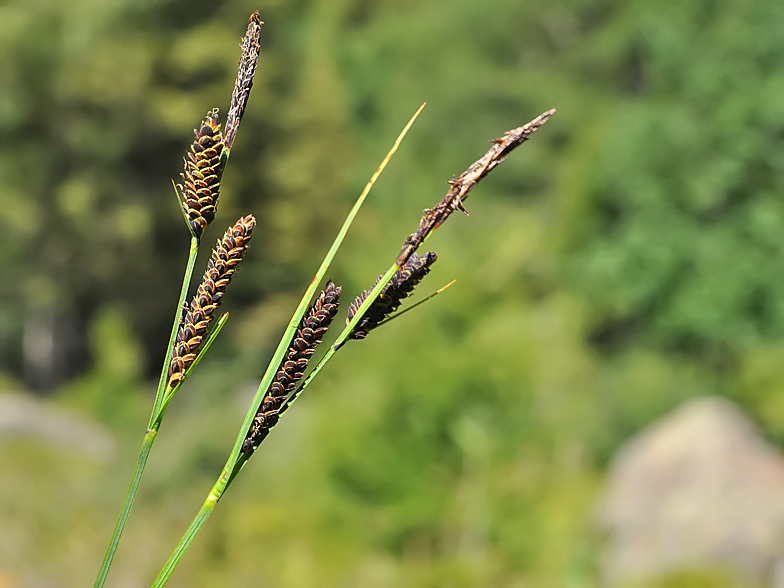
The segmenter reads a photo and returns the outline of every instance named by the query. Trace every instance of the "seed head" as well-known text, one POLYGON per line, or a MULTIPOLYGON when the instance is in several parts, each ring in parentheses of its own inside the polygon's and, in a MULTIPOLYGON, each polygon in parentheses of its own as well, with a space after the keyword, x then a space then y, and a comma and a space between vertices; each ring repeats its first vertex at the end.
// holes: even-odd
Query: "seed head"
POLYGON ((303 318, 294 336, 256 415, 243 445, 243 452, 250 452, 277 422, 279 412, 285 400, 294 390, 297 384, 302 378, 310 360, 332 321, 337 313, 342 288, 329 281, 309 311, 303 318))
MULTIPOLYGON (((352 339, 364 339, 370 330, 376 327, 383 320, 397 310, 403 300, 412 292, 414 288, 430 270, 430 266, 436 261, 438 255, 434 252, 429 252, 422 256, 413 253, 399 270, 395 273, 349 336, 352 339)), ((356 297, 353 303, 349 306, 346 324, 349 324, 369 294, 370 290, 365 290, 360 296, 356 297)), ((383 276, 379 276, 374 285, 375 286, 383 276)))
POLYGON ((182 206, 191 229, 196 238, 200 238, 204 230, 214 218, 218 199, 222 172, 220 161, 224 146, 218 110, 213 108, 207 115, 198 129, 194 131, 194 140, 185 158, 185 171, 181 174, 183 181, 181 188, 183 199, 182 206))
POLYGON ((231 280, 239 269, 239 264, 248 249, 252 231, 256 223, 255 217, 250 215, 239 219, 234 226, 229 228, 213 250, 201 283, 189 306, 178 332, 169 371, 168 387, 173 388, 182 380, 186 371, 195 360, 209 326, 231 280))

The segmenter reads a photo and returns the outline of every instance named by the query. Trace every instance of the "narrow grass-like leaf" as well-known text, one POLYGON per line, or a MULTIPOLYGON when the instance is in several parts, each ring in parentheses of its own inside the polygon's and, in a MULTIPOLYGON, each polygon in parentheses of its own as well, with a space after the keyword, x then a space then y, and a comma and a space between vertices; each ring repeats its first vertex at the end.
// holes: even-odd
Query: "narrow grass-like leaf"
POLYGON ((396 312, 382 321, 378 323, 374 330, 388 323, 402 315, 414 309, 435 297, 443 292, 453 285, 457 280, 455 279, 423 299, 410 306, 396 312))
POLYGON ((194 236, 191 228, 190 227, 190 220, 182 204, 184 201, 185 196, 173 179, 171 181, 177 199, 177 203, 178 207, 188 229, 192 236, 194 236))

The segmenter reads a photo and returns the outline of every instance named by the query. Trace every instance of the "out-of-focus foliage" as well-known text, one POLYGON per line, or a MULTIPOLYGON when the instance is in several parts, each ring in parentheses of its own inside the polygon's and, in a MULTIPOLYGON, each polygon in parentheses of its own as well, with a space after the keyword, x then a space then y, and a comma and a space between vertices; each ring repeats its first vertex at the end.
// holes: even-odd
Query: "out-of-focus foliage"
MULTIPOLYGON (((428 241, 440 259, 419 289, 427 293, 457 277, 455 288, 340 352, 245 469, 177 571, 171 586, 596 586, 602 542, 591 530, 592 508, 604 465, 625 438, 687 397, 711 392, 731 396, 758 418, 772 439, 784 441, 784 238, 784 4, 773 0, 616 1, 308 0, 267 2, 180 0, 8 0, 0 5, 0 301, 0 388, 47 392, 52 403, 104 423, 120 444, 114 459, 102 464, 40 438, 1 439, 0 586, 85 586, 95 575, 128 481, 176 302, 189 237, 171 191, 193 128, 212 106, 226 112, 247 15, 258 8, 265 23, 257 78, 223 183, 218 216, 206 234, 204 250, 242 213, 259 218, 252 247, 224 302, 232 319, 167 414, 109 583, 132 586, 149 584, 202 501, 221 466, 278 336, 350 205, 410 114, 426 99, 430 104, 370 197, 330 275, 351 297, 387 267, 424 209, 442 197, 447 181, 484 152, 488 140, 554 106, 559 113, 471 194, 469 219, 455 216, 428 241)), ((724 586, 723 572, 699 570, 662 579, 661 586, 724 586)))

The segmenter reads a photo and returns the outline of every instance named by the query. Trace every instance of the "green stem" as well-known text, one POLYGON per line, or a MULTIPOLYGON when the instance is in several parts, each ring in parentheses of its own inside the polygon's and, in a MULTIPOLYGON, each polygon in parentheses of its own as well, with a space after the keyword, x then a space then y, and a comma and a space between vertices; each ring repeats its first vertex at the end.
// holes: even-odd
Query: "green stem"
POLYGON ((188 260, 172 329, 164 361, 153 407, 144 441, 128 491, 123 502, 119 516, 111 537, 93 588, 102 588, 104 585, 137 493, 143 472, 165 410, 163 403, 168 381, 168 372, 176 337, 179 327, 182 310, 188 291, 198 251, 199 241, 192 236, 188 260))
POLYGON ((152 588, 159 588, 165 585, 175 570, 179 562, 186 551, 217 505, 220 495, 216 493, 215 487, 188 528, 180 542, 154 582, 152 588))
POLYGON ((106 580, 114 555, 116 551, 125 525, 131 510, 151 448, 157 434, 157 430, 153 429, 148 431, 144 438, 142 447, 131 482, 124 501, 121 510, 118 520, 111 538, 97 578, 95 583, 95 587, 103 586, 106 580))

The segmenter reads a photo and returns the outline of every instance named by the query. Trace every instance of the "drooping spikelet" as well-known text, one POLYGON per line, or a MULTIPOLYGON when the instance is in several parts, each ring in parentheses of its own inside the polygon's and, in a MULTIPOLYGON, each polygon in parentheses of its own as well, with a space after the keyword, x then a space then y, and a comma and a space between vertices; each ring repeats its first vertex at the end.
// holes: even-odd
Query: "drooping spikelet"
POLYGON ((230 281, 239 269, 239 264, 249 247, 252 231, 256 223, 255 217, 250 215, 239 219, 235 225, 229 228, 213 250, 201 283, 198 287, 197 292, 193 298, 178 332, 169 369, 169 387, 174 388, 183 378, 186 370, 195 360, 205 335, 230 281))
MULTIPOLYGON (((429 252, 421 256, 413 253, 399 270, 395 273, 349 336, 352 339, 364 339, 370 330, 374 328, 383 320, 394 312, 422 279, 430 270, 430 266, 437 260, 437 253, 429 252)), ((369 294, 369 289, 360 294, 349 307, 346 322, 347 326, 355 315, 369 294)), ((384 276, 379 276, 374 285, 384 276)))
POLYGON ((214 109, 207 114, 198 130, 194 130, 194 140, 185 158, 185 169, 182 174, 183 182, 181 189, 183 198, 182 205, 192 231, 196 238, 200 238, 204 230, 214 218, 218 199, 222 171, 220 162, 224 144, 218 110, 214 109))
POLYGON ((339 309, 339 299, 343 289, 329 281, 309 311, 303 318, 294 336, 256 415, 241 450, 246 453, 256 447, 266 433, 277 423, 279 411, 286 399, 294 390, 297 384, 302 378, 310 360, 339 309))

